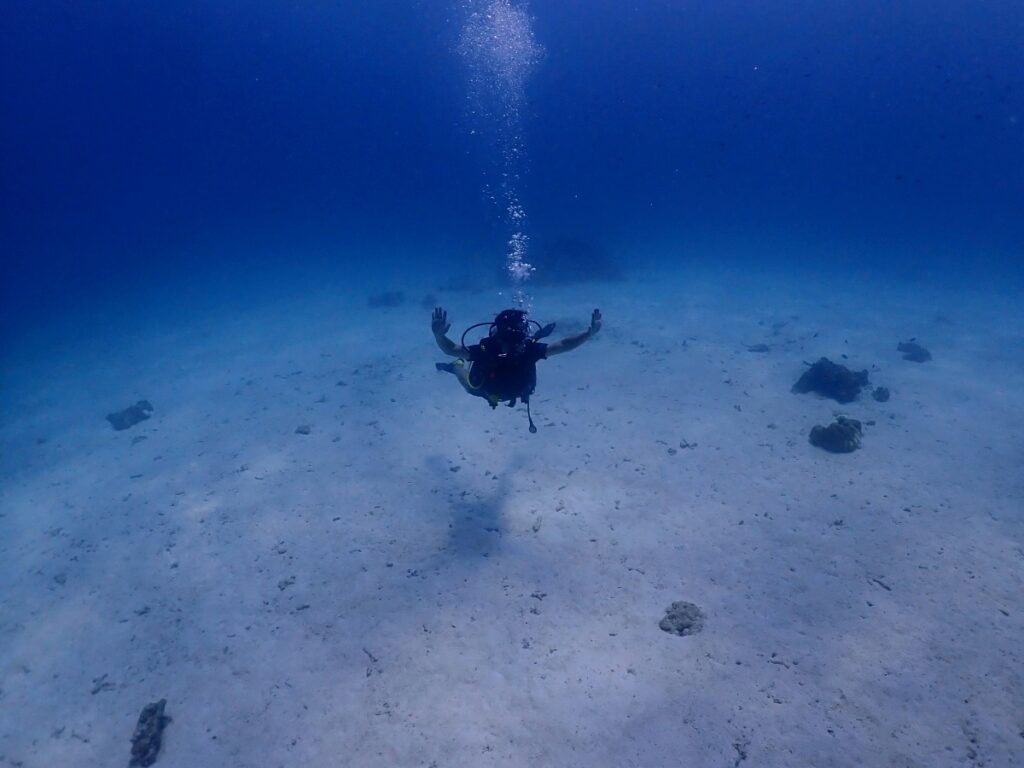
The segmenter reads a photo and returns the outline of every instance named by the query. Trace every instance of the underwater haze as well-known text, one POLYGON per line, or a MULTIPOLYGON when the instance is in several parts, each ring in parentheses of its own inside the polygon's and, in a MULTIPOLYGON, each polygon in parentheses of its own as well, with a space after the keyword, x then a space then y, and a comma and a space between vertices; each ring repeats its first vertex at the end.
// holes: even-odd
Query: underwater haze
MULTIPOLYGON (((352 248, 374 250, 398 271, 429 257, 478 266, 503 248, 504 234, 481 192, 483 171, 494 162, 494 134, 475 127, 467 100, 467 64, 457 47, 471 4, 385 0, 373 3, 205 3, 175 4, 14 2, 3 21, 3 226, 6 306, 51 315, 67 299, 121 285, 195 279, 212 263, 230 274, 281 274, 312 281, 321 269, 345 272, 352 248)), ((521 192, 535 243, 569 236, 613 249, 622 262, 748 262, 793 265, 867 264, 878 273, 916 277, 961 268, 983 277, 988 264, 1018 273, 1024 239, 1024 49, 1024 9, 1016 2, 678 3, 550 3, 527 8, 532 33, 544 52, 529 76, 520 129, 528 155, 521 192)))
POLYGON ((0 730, 0 765, 475 766, 1024 766, 1024 26, 1021 1, 375 0, 371 2, 9 2, 0 17, 0 730))

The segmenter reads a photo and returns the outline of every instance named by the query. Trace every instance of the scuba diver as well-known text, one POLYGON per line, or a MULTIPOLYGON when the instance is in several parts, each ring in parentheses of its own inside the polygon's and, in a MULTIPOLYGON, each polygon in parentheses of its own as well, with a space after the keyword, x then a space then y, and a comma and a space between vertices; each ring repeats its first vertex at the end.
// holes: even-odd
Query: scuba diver
POLYGON ((577 348, 601 330, 602 317, 599 309, 593 309, 589 330, 548 344, 539 341, 554 331, 555 323, 542 327, 538 322, 529 320, 525 311, 520 309, 507 309, 499 313, 492 322, 478 323, 467 328, 457 345, 445 335, 450 327, 445 309, 437 307, 433 310, 431 326, 438 347, 445 353, 459 359, 452 363, 436 363, 437 370, 453 373, 468 394, 485 398, 493 409, 502 401, 514 408, 518 399, 527 405, 530 433, 537 432, 530 411, 529 399, 536 387, 536 361, 577 348), (488 335, 475 344, 466 345, 466 336, 472 329, 488 325, 488 335), (531 323, 537 326, 537 330, 531 333, 531 323))

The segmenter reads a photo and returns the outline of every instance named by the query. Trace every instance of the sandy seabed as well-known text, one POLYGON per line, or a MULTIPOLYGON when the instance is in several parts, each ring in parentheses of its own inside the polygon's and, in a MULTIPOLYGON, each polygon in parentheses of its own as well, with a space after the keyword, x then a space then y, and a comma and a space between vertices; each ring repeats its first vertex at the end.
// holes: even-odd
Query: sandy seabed
MULTIPOLYGON (((540 363, 532 436, 521 408, 491 410, 442 373, 416 286, 398 309, 369 309, 364 288, 318 293, 232 311, 163 314, 53 345, 22 345, 5 362, 0 475, 0 766, 127 766, 134 723, 143 705, 165 697, 170 722, 157 764, 160 768, 318 766, 877 766, 1024 766, 1024 307, 1007 294, 878 283, 680 272, 607 285, 535 290, 535 317, 578 331, 598 305, 606 318, 601 335, 575 352, 540 363), (885 404, 864 396, 849 405, 789 391, 805 365, 821 356, 862 369, 893 394, 885 404), (862 449, 838 456, 810 446, 807 432, 839 412, 865 422, 862 449), (671 602, 695 602, 706 616, 701 633, 679 638, 658 628, 671 602), (151 420, 115 432, 103 417, 144 397, 156 408, 151 420), (902 360, 895 344, 915 335, 935 356, 920 365, 902 360)), ((457 331, 502 309, 500 296, 440 292, 457 331)))

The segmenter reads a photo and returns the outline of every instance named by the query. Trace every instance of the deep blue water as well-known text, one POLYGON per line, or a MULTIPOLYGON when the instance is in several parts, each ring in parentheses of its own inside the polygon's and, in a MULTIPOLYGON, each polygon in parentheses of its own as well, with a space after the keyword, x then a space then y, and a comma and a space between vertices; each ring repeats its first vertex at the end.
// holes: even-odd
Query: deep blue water
MULTIPOLYGON (((502 260, 509 227, 482 192, 484 174, 496 161, 492 138, 467 115, 466 65, 456 48, 472 3, 423 0, 352 2, 15 2, 0 16, 0 183, 4 314, 8 321, 49 316, 139 285, 242 274, 307 278, 323 270, 346 270, 345 254, 363 250, 396 273, 416 260, 442 258, 447 271, 502 260)), ((527 80, 520 124, 525 157, 518 188, 533 249, 562 236, 594 243, 636 270, 655 258, 723 259, 800 266, 845 261, 902 277, 928 274, 934 279, 1019 275, 1024 250, 1024 2, 974 0, 721 2, 568 0, 529 4, 532 33, 545 52, 527 80)))

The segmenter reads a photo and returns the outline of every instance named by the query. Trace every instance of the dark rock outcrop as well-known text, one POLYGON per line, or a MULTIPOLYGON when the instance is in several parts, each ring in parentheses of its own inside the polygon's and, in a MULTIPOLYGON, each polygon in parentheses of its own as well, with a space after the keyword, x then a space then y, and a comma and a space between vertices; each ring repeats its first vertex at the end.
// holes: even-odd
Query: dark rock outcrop
POLYGON ((534 283, 548 285, 566 285, 590 282, 610 282, 622 280, 624 276, 622 270, 606 249, 591 242, 574 238, 560 238, 551 241, 531 259, 536 269, 531 279, 534 283))
POLYGON ((898 343, 897 350, 903 353, 903 359, 910 361, 921 363, 929 361, 932 359, 931 353, 917 342, 916 339, 912 339, 907 342, 902 342, 898 343))
POLYGON ((835 422, 827 427, 819 425, 812 428, 809 437, 809 441, 812 445, 834 453, 849 453, 859 448, 862 434, 861 423, 857 420, 838 415, 835 422))
POLYGON ((869 384, 867 370, 854 372, 840 364, 834 363, 826 358, 822 357, 805 371, 792 388, 792 392, 801 394, 811 392, 833 399, 841 403, 847 403, 857 399, 861 389, 869 384))
POLYGON ((386 292, 375 295, 368 298, 368 306, 371 308, 393 308, 401 306, 405 303, 406 299, 405 294, 399 290, 392 292, 386 292))

